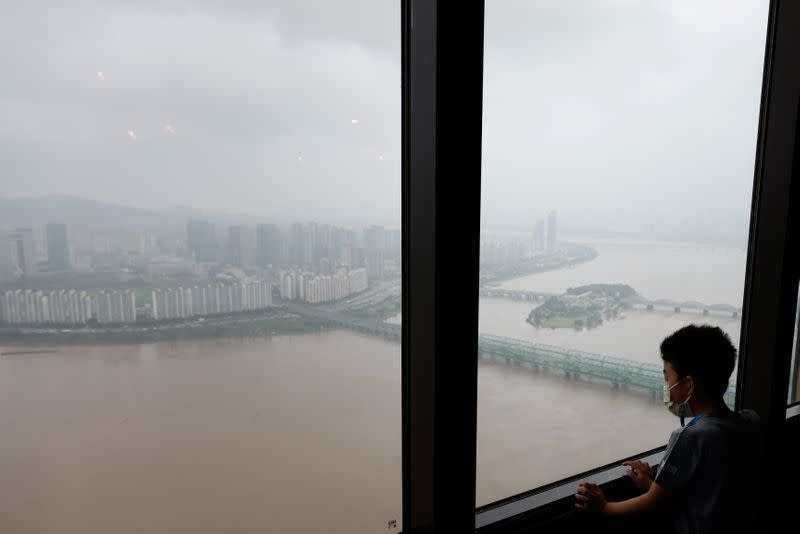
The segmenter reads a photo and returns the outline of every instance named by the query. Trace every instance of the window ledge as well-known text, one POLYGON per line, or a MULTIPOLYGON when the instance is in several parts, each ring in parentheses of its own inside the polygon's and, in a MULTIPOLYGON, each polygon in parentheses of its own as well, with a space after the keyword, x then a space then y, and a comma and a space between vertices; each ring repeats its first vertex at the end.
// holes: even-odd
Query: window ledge
MULTIPOLYGON (((572 478, 568 480, 532 493, 508 499, 497 504, 488 505, 479 509, 476 515, 476 530, 501 522, 543 506, 551 504, 574 495, 577 483, 582 480, 590 478, 592 482, 602 485, 611 482, 620 478, 619 464, 614 464, 586 474, 572 478)), ((665 447, 644 454, 647 456, 636 456, 630 459, 642 459, 653 466, 659 463, 663 456, 665 447)))

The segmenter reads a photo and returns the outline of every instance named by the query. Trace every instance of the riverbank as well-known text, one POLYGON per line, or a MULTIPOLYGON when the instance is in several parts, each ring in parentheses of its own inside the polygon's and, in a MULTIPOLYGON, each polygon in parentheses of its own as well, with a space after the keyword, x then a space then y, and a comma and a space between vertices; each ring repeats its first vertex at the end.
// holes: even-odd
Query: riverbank
POLYGON ((564 243, 557 253, 532 258, 527 261, 504 265, 481 266, 480 277, 480 285, 494 285, 535 274, 569 268, 592 261, 598 256, 597 250, 589 246, 570 243, 564 243))
POLYGON ((327 322, 314 318, 288 314, 281 310, 271 312, 267 315, 239 314, 219 319, 196 319, 165 324, 154 323, 146 325, 129 326, 106 329, 95 329, 91 328, 63 330, 43 329, 21 329, 0 331, 0 345, 17 347, 33 345, 40 346, 112 344, 149 343, 165 341, 196 340, 230 337, 250 337, 289 334, 301 334, 317 332, 330 326, 327 322))
POLYGON ((361 308, 351 309, 347 311, 347 315, 363 319, 370 319, 382 322, 396 315, 401 312, 402 301, 400 296, 391 296, 375 304, 361 308))

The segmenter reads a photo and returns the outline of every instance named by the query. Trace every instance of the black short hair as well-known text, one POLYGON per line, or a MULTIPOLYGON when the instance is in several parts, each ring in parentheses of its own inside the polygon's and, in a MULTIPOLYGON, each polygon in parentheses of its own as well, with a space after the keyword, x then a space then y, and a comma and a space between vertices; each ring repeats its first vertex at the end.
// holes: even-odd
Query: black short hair
POLYGON ((662 360, 670 363, 681 378, 691 375, 711 399, 722 397, 728 389, 729 380, 735 366, 737 351, 727 334, 716 326, 691 324, 676 331, 664 339, 660 346, 662 360))

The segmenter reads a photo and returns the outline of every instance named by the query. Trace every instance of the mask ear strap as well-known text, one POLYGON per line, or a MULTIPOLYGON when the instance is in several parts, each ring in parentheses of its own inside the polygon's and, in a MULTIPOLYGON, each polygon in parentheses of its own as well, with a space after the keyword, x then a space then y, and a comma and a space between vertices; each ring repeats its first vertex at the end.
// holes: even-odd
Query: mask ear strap
POLYGON ((685 379, 689 376, 682 378, 674 384, 672 386, 668 386, 668 390, 670 391, 675 387, 685 380, 685 379))

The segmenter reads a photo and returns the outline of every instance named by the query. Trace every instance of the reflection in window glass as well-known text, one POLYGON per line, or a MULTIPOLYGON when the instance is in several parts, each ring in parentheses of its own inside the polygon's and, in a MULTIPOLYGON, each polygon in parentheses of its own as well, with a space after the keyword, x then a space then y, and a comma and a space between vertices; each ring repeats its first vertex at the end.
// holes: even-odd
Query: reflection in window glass
POLYGON ((798 289, 798 299, 796 309, 795 325, 793 341, 792 345, 793 349, 790 370, 790 379, 788 399, 788 404, 792 404, 800 402, 800 372, 798 372, 798 350, 800 350, 800 345, 798 345, 798 330, 800 330, 800 286, 798 289))
POLYGON ((0 452, 0 532, 126 533, 317 532, 366 533, 399 530, 401 509, 400 370, 400 6, 398 2, 252 1, 146 2, 88 0, 64 3, 54 1, 7 6, 0 20, 0 183, 0 428, 4 429, 0 452))
MULTIPOLYGON (((768 2, 708 0, 688 3, 665 0, 648 2, 488 2, 486 11, 481 258, 477 500, 481 505, 664 445, 678 422, 661 401, 663 381, 659 344, 666 335, 691 322, 718 325, 738 344, 768 2)), ((733 383, 726 398, 733 404, 733 383)))

